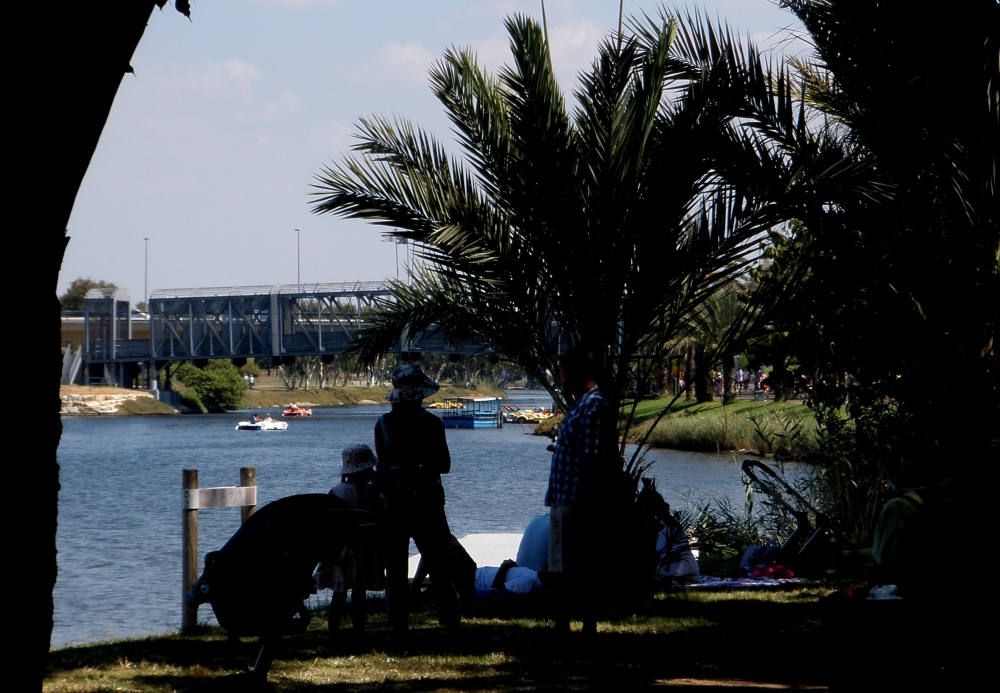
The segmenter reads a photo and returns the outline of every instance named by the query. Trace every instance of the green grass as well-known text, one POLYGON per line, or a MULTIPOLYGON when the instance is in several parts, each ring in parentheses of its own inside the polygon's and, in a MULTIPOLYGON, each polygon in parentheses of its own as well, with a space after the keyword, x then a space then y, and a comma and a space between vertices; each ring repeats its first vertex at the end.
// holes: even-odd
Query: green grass
MULTIPOLYGON (((365 401, 372 401, 383 404, 391 388, 378 386, 374 387, 335 386, 324 388, 296 389, 292 390, 282 387, 277 387, 262 389, 255 386, 255 390, 247 390, 244 394, 245 407, 249 409, 260 408, 287 407, 291 402, 313 406, 333 406, 359 403, 365 401)), ((424 401, 430 403, 453 397, 468 396, 472 391, 445 383, 436 394, 424 401)), ((485 388, 474 392, 494 396, 504 396, 499 390, 485 388)))
MULTIPOLYGON (((819 596, 831 590, 826 585, 798 589, 661 595, 636 610, 600 622, 596 640, 588 645, 577 632, 564 644, 554 640, 541 598, 480 600, 467 614, 461 639, 448 642, 426 603, 417 606, 411 618, 411 640, 405 653, 390 649, 388 628, 380 613, 371 615, 365 637, 356 641, 345 627, 337 644, 328 642, 324 619, 318 614, 305 634, 284 639, 269 678, 271 689, 278 692, 361 691, 435 691, 616 690, 684 679, 725 682, 733 679, 794 685, 823 683, 829 653, 817 645, 820 617, 819 596), (780 648, 781 657, 767 655, 780 648)), ((195 636, 170 635, 53 650, 43 691, 93 693, 116 690, 139 692, 247 690, 245 676, 257 651, 252 638, 230 643, 221 629, 207 628, 195 636)))
POLYGON ((171 415, 179 413, 174 408, 151 397, 141 397, 136 399, 125 401, 117 410, 118 415, 171 415))
MULTIPOLYGON (((798 454, 807 453, 815 447, 816 424, 810 409, 799 402, 758 402, 742 400, 723 405, 720 401, 699 404, 692 401, 678 400, 668 411, 650 435, 648 441, 651 446, 699 451, 752 451, 760 453, 798 454)), ((644 401, 638 404, 630 437, 636 440, 642 438, 671 398, 662 398, 658 400, 644 401)))

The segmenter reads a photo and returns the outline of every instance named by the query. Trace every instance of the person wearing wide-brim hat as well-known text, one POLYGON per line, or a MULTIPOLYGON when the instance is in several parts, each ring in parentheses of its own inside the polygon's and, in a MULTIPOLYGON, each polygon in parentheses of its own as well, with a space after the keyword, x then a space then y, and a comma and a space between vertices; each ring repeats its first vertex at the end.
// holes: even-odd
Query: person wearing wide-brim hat
POLYGON ((398 639, 405 637, 408 617, 407 592, 408 546, 412 537, 427 566, 431 579, 440 623, 453 634, 460 626, 460 611, 449 544, 450 531, 445 513, 445 497, 440 475, 450 472, 451 461, 442 420, 421 407, 422 400, 436 392, 439 386, 414 365, 403 364, 392 372, 392 390, 386 398, 392 405, 392 410, 378 419, 374 433, 378 464, 376 468, 376 485, 385 502, 384 539, 387 574, 386 601, 387 615, 398 639))
MULTIPOLYGON (((329 632, 331 637, 337 635, 345 608, 347 589, 352 591, 352 624, 356 634, 363 631, 367 615, 366 592, 382 590, 385 586, 383 553, 380 546, 369 541, 361 543, 349 542, 337 562, 322 565, 319 576, 320 587, 331 587, 333 594, 328 612, 329 632)), ((341 483, 331 489, 329 494, 342 498, 351 509, 374 510, 379 502, 371 486, 377 460, 369 445, 360 444, 349 446, 342 451, 341 483)))

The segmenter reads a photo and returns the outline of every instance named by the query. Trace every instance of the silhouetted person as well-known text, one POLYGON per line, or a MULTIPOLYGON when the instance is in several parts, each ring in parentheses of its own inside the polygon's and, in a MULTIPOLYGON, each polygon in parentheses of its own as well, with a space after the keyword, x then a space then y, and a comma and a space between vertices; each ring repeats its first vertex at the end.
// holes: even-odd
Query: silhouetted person
POLYGON ((616 414, 597 386, 595 365, 591 356, 580 347, 571 347, 558 357, 557 364, 560 383, 570 402, 553 453, 545 505, 550 508, 548 567, 553 594, 556 633, 569 633, 571 607, 574 603, 583 614, 585 634, 597 632, 594 596, 584 594, 583 585, 588 565, 588 557, 592 555, 602 533, 597 510, 603 502, 601 480, 609 478, 608 471, 611 461, 617 458, 616 414))
POLYGON ((380 417, 375 427, 375 441, 378 464, 376 468, 376 485, 385 502, 385 522, 384 541, 387 576, 386 603, 387 615, 398 639, 404 638, 408 626, 407 577, 409 539, 413 539, 429 570, 440 623, 453 635, 460 627, 459 596, 453 581, 453 561, 449 548, 450 532, 445 513, 445 496, 440 475, 450 472, 451 462, 442 420, 421 408, 421 401, 438 390, 438 385, 416 367, 408 364, 397 367, 392 374, 392 390, 386 399, 392 403, 392 410, 380 417))

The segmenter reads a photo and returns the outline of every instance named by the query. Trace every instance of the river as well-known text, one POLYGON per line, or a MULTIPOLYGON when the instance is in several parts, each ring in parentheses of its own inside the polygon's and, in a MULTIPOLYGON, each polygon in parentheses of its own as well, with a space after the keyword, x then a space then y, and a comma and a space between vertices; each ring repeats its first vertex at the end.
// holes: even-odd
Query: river
MULTIPOLYGON (((62 471, 57 540, 59 573, 54 595, 55 613, 52 647, 175 631, 179 628, 181 597, 181 469, 198 469, 201 487, 238 485, 240 466, 256 466, 259 504, 296 493, 324 492, 339 481, 340 453, 347 444, 371 443, 375 421, 388 405, 356 405, 314 410, 314 417, 289 421, 288 431, 263 433, 234 431, 236 422, 247 417, 245 412, 197 416, 147 416, 66 418, 58 456, 62 471)), ((551 454, 545 449, 549 439, 530 435, 531 426, 508 424, 503 429, 447 430, 454 470, 444 478, 448 515, 453 534, 521 532, 532 516, 545 511, 543 503, 551 454)), ((685 497, 728 496, 733 502, 742 503, 741 477, 732 456, 655 449, 647 457, 661 491, 669 503, 683 506, 685 497)), ((239 526, 238 509, 215 509, 199 512, 200 555, 219 548, 239 526)), ((512 394, 511 402, 536 407, 548 400, 528 392, 512 394)), ((203 606, 198 617, 208 619, 211 610, 203 606)))

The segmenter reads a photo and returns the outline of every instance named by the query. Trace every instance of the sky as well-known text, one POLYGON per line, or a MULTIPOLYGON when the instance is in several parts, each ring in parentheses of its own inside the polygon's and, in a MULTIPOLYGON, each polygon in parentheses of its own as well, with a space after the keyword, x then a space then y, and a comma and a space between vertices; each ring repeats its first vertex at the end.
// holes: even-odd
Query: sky
MULTIPOLYGON (((148 289, 295 283, 301 265, 301 282, 378 281, 397 274, 396 245, 385 241, 379 226, 309 212, 310 187, 321 168, 348 154, 358 119, 373 114, 405 116, 453 148, 449 124, 427 84, 427 69, 450 46, 471 47, 491 72, 510 60, 504 18, 517 12, 542 19, 539 1, 385 0, 195 0, 190 21, 172 9, 155 10, 131 63, 136 74, 125 76, 70 218, 68 246, 59 281, 60 293, 78 276, 107 280, 127 289, 134 304, 144 298, 144 255, 148 239, 148 289)), ((554 68, 563 91, 571 95, 579 73, 591 64, 601 39, 618 28, 618 0, 549 0, 546 5, 554 68)), ((802 43, 786 40, 801 25, 771 0, 714 0, 667 6, 700 11, 774 52, 803 49, 802 43)), ((658 12, 659 3, 625 0, 625 16, 658 12)))

